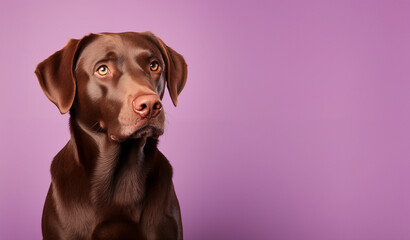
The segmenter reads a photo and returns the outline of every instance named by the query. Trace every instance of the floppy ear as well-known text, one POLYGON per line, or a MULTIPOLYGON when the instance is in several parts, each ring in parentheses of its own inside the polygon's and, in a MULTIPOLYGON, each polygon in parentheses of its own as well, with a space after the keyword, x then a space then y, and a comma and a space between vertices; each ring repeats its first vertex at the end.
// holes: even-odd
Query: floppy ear
POLYGON ((74 63, 80 40, 75 39, 71 39, 66 46, 49 57, 38 65, 35 71, 40 84, 43 91, 50 101, 54 103, 59 109, 62 115, 70 110, 74 100, 76 91, 76 85, 74 75, 74 63))
POLYGON ((170 96, 173 102, 174 106, 177 106, 177 98, 180 93, 184 87, 187 79, 187 65, 182 55, 181 55, 165 44, 160 38, 156 37, 153 33, 148 31, 143 33, 144 35, 148 37, 157 45, 160 50, 165 62, 165 66, 167 86, 170 96))

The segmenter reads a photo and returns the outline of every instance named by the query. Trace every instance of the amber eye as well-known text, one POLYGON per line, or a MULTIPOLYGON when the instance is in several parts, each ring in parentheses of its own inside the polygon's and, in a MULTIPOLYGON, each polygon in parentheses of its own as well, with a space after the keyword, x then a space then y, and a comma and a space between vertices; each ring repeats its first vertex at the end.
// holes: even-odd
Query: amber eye
POLYGON ((102 76, 104 76, 108 74, 110 72, 107 66, 105 65, 100 66, 97 70, 97 73, 102 76))
POLYGON ((159 65, 158 62, 155 61, 151 63, 150 66, 150 70, 153 71, 157 71, 159 69, 159 65))

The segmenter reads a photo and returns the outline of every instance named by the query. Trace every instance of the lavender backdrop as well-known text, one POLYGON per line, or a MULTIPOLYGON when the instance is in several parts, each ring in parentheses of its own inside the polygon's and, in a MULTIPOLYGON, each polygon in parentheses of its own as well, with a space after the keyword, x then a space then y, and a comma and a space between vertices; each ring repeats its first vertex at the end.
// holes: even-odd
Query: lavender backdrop
POLYGON ((0 75, 0 239, 41 239, 40 223, 43 204, 50 180, 49 168, 52 158, 69 139, 67 116, 61 116, 55 106, 43 95, 33 72, 38 63, 65 45, 69 38, 79 38, 91 32, 153 31, 169 45, 185 56, 189 66, 189 79, 175 109, 167 95, 164 100, 167 116, 167 129, 159 147, 174 165, 174 181, 181 205, 186 239, 205 240, 214 239, 353 240, 410 239, 410 77, 410 1, 187 1, 27 1, 0 2, 0 75))

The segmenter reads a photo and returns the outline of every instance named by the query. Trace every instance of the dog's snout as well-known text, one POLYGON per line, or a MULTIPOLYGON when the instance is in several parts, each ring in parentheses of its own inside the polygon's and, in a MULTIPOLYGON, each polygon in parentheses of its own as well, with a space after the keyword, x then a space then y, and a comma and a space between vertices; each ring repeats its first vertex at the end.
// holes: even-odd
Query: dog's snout
POLYGON ((146 117, 151 118, 155 117, 161 112, 162 108, 162 104, 158 95, 144 95, 138 97, 133 100, 132 105, 134 111, 139 115, 144 118, 146 117))

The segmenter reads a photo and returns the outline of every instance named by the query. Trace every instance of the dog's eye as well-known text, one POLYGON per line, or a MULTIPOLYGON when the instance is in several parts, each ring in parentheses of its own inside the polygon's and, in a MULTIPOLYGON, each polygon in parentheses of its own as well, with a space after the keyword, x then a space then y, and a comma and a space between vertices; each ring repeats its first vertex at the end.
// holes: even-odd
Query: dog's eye
POLYGON ((153 71, 157 71, 159 68, 159 63, 155 61, 151 63, 150 66, 150 70, 153 71))
POLYGON ((100 66, 97 70, 97 73, 102 76, 104 76, 108 74, 110 72, 107 66, 105 65, 100 66))

